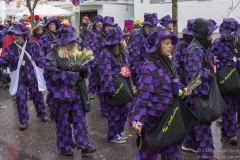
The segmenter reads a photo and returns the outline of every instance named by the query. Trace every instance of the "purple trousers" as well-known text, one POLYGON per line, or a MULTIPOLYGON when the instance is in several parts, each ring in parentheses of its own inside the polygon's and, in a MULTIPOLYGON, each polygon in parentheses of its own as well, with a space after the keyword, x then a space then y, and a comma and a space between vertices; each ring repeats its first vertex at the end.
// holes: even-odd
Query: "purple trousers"
POLYGON ((108 106, 108 114, 109 112, 108 119, 108 129, 107 138, 106 136, 107 141, 109 141, 117 138, 117 134, 119 134, 123 132, 124 130, 125 123, 127 120, 129 109, 129 105, 127 104, 125 105, 120 105, 112 106, 108 106))
POLYGON ((57 145, 58 149, 62 152, 67 152, 71 151, 71 148, 73 148, 77 147, 77 149, 85 149, 89 147, 92 147, 92 143, 89 140, 87 131, 86 120, 86 115, 82 108, 81 107, 81 101, 76 102, 60 103, 55 102, 54 108, 53 118, 56 124, 56 135, 57 145), (73 141, 73 136, 74 134, 75 144, 73 141), (73 131, 72 133, 72 128, 73 126, 73 131), (72 127, 71 126, 72 123, 72 127))
POLYGON ((222 116, 222 123, 221 130, 227 137, 238 136, 238 129, 236 117, 236 113, 238 109, 239 106, 238 97, 234 95, 224 95, 222 96, 227 107, 222 116))
POLYGON ((149 149, 146 144, 144 137, 142 140, 142 144, 140 149, 136 156, 136 159, 139 160, 157 160, 158 154, 161 154, 161 160, 177 160, 179 156, 179 152, 178 151, 177 145, 175 145, 169 146, 156 152, 149 149))
POLYGON ((33 100, 33 104, 34 104, 36 109, 37 115, 38 118, 42 118, 47 114, 45 108, 44 101, 44 97, 43 93, 38 91, 38 86, 37 82, 33 83, 31 83, 19 82, 18 87, 18 89, 16 95, 16 102, 18 111, 19 121, 21 123, 27 123, 29 116, 27 105, 27 89, 29 90, 30 96, 30 100, 33 100))

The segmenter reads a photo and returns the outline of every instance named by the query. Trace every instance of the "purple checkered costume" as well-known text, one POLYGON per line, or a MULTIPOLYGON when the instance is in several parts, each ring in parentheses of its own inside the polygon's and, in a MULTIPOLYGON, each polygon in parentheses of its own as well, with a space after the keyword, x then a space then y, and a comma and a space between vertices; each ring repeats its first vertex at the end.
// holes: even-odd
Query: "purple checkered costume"
MULTIPOLYGON (((220 31, 221 37, 216 39, 213 43, 213 45, 211 49, 212 53, 212 57, 217 56, 217 59, 214 60, 217 69, 224 66, 229 66, 236 65, 236 62, 233 61, 235 55, 233 45, 236 45, 237 48, 237 43, 239 42, 239 38, 235 36, 234 35, 236 30, 237 30, 239 23, 235 20, 230 18, 228 19, 224 19, 219 29, 220 31), (227 40, 224 38, 229 37, 231 37, 232 35, 233 33, 233 37, 231 40, 227 40)), ((236 113, 239 106, 238 97, 237 95, 222 95, 223 98, 227 107, 225 111, 222 116, 222 121, 223 121, 221 129, 224 134, 228 137, 237 136, 238 134, 238 130, 236 118, 236 113)))
MULTIPOLYGON (((96 65, 98 65, 99 57, 99 55, 101 51, 103 36, 101 32, 102 31, 98 31, 94 28, 92 30, 89 30, 86 32, 86 36, 83 43, 83 48, 89 49, 92 50, 95 58, 90 66, 91 70, 93 70, 96 65)), ((89 94, 92 95, 96 93, 97 91, 96 86, 94 84, 93 73, 91 72, 89 75, 89 94)), ((94 27, 96 23, 103 20, 102 16, 98 15, 95 17, 94 18, 93 27, 94 27)))
POLYGON ((76 90, 76 83, 86 77, 81 77, 78 72, 73 72, 70 67, 68 59, 60 58, 55 50, 54 50, 48 54, 46 58, 47 59, 47 63, 45 72, 45 76, 48 90, 52 93, 50 109, 51 109, 51 118, 55 121, 56 125, 56 136, 58 149, 63 153, 70 152, 72 148, 83 149, 87 149, 88 147, 92 147, 92 143, 88 139, 86 123, 86 114, 83 108, 82 101, 80 94, 76 90), (75 136, 75 142, 73 142, 72 134, 75 136), (73 126, 73 134, 71 127, 71 123, 73 126), (64 66, 62 65, 65 64, 64 69, 60 69, 64 66))
MULTIPOLYGON (((212 19, 208 20, 201 18, 195 20, 193 27, 193 32, 194 38, 187 48, 187 55, 185 61, 184 59, 185 66, 186 84, 188 84, 194 72, 201 73, 202 74, 201 79, 202 77, 202 84, 192 91, 192 95, 197 96, 208 96, 209 91, 210 87, 209 85, 212 77, 211 69, 205 60, 206 56, 210 56, 209 50, 208 48, 211 44, 211 42, 207 40, 207 36, 211 34, 215 30, 219 27, 215 25, 217 24, 212 19)), ((214 152, 213 140, 210 125, 211 127, 211 123, 201 123, 195 127, 193 131, 186 137, 184 141, 184 145, 199 149, 198 150, 198 158, 204 160, 213 158, 214 152)), ((189 106, 196 115, 196 110, 194 101, 192 97, 187 97, 186 100, 189 106)))
POLYGON ((5 39, 4 35, 0 32, 0 48, 2 48, 3 43, 5 39))
MULTIPOLYGON (((133 106, 130 112, 129 120, 132 122, 135 121, 140 121, 144 126, 148 121, 148 115, 158 117, 162 115, 164 110, 168 107, 171 107, 173 104, 173 96, 172 79, 177 77, 177 72, 170 59, 166 56, 160 57, 158 54, 159 58, 158 60, 153 60, 153 58, 149 58, 140 69, 138 79, 137 93, 134 100, 132 104, 133 106), (163 57, 168 60, 174 73, 169 73, 165 68, 162 62, 163 57)), ((178 159, 179 155, 177 145, 172 145, 162 149, 158 151, 153 151, 148 148, 144 137, 142 137, 142 144, 138 154, 136 155, 137 160, 156 160, 158 155, 161 154, 161 159, 164 160, 170 159, 174 160, 178 159)), ((150 47, 149 54, 157 54, 160 46, 161 40, 165 38, 171 38, 174 45, 178 44, 178 38, 173 34, 169 34, 166 29, 167 28, 160 26, 162 27, 157 27, 151 31, 149 41, 150 47)), ((183 86, 180 84, 180 88, 183 86)))
POLYGON ((144 22, 141 23, 143 26, 141 29, 132 36, 131 41, 128 42, 129 59, 129 63, 131 68, 133 83, 135 85, 137 85, 137 76, 139 72, 142 65, 143 65, 147 58, 147 53, 149 48, 148 41, 148 35, 146 31, 144 30, 144 25, 156 26, 158 22, 159 22, 157 18, 157 14, 155 13, 150 14, 146 13, 144 15, 144 22))
MULTIPOLYGON (((35 75, 34 69, 31 62, 25 53, 23 60, 25 61, 25 65, 22 65, 20 69, 19 80, 18 89, 16 95, 17 98, 16 101, 18 112, 19 118, 19 122, 23 124, 23 123, 27 123, 29 116, 27 105, 27 89, 29 90, 30 94, 30 99, 34 101, 33 102, 36 108, 37 113, 37 117, 41 118, 42 119, 46 114, 46 112, 44 104, 44 97, 42 93, 43 92, 38 91, 38 84, 35 75)), ((6 49, 5 53, 3 57, 0 57, 0 64, 5 67, 9 67, 11 72, 17 69, 17 66, 19 58, 19 54, 18 47, 13 43, 6 48, 6 49)), ((44 56, 38 44, 30 39, 26 39, 28 40, 26 47, 26 51, 30 54, 32 58, 35 62, 38 67, 44 70, 45 68, 45 61, 43 57, 44 56)))
POLYGON ((48 24, 55 23, 56 27, 56 29, 57 31, 60 27, 59 21, 54 17, 50 17, 49 19, 48 17, 46 24, 45 23, 44 27, 46 30, 45 34, 39 39, 39 42, 38 42, 41 48, 44 53, 45 57, 51 50, 51 49, 53 41, 57 39, 58 35, 58 33, 57 32, 53 32, 49 30, 48 26, 50 25, 48 24))
MULTIPOLYGON (((168 74, 164 73, 163 68, 158 67, 149 59, 140 70, 138 80, 137 94, 132 104, 133 104, 132 110, 130 112, 130 121, 139 121, 144 124, 148 122, 147 115, 156 116, 160 116, 164 113, 162 111, 163 107, 170 107, 173 103, 173 99, 171 82, 171 78, 168 74)), ((137 160, 145 160, 143 159, 152 160, 156 160, 159 153, 160 153, 163 160, 168 159, 177 159, 179 155, 178 150, 176 145, 170 146, 161 150, 158 152, 154 152, 147 148, 145 140, 143 138, 141 147, 137 156, 137 160)))
POLYGON ((121 53, 117 56, 114 55, 114 46, 119 44, 122 38, 123 38, 128 34, 126 34, 122 31, 120 27, 116 26, 115 27, 107 32, 107 37, 104 42, 105 47, 101 52, 99 56, 99 61, 100 83, 100 94, 104 94, 106 98, 106 106, 109 114, 108 115, 108 133, 106 138, 107 140, 108 141, 117 139, 118 137, 124 130, 125 123, 127 119, 129 106, 128 104, 118 105, 108 105, 108 97, 111 93, 112 96, 115 91, 114 82, 114 77, 120 74, 121 70, 121 67, 126 66, 128 66, 128 61, 126 55, 121 53))

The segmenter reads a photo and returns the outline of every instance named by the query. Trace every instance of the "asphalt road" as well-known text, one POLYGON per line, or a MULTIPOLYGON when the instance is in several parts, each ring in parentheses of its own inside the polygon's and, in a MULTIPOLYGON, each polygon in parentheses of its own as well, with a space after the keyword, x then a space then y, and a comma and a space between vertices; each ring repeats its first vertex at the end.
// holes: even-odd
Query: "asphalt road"
MULTIPOLYGON (((74 154, 73 157, 67 157, 60 155, 56 147, 55 126, 54 122, 49 120, 46 122, 41 122, 36 116, 35 108, 32 102, 28 100, 28 105, 30 117, 28 124, 28 129, 25 131, 19 131, 18 118, 15 101, 13 101, 7 90, 0 86, 0 160, 134 160, 137 150, 135 143, 136 135, 134 131, 127 122, 125 131, 128 135, 127 143, 123 144, 108 143, 105 139, 107 131, 107 119, 100 116, 99 98, 97 97, 91 101, 92 108, 90 113, 87 114, 87 121, 89 136, 90 139, 94 144, 98 151, 88 156, 81 156, 81 150, 73 150, 74 154)), ((220 126, 214 122, 212 125, 212 130, 214 139, 215 155, 219 160, 229 159, 236 160, 240 160, 240 145, 232 146, 228 143, 228 139, 222 136, 220 130, 220 126)), ((196 153, 185 152, 181 150, 181 146, 179 146, 180 156, 179 160, 193 160, 198 158, 196 153)))

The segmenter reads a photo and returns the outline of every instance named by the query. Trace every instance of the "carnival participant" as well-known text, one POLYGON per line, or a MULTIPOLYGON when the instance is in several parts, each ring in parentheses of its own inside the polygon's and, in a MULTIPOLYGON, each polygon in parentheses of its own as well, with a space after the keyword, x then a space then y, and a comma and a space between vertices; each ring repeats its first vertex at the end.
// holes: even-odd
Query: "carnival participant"
POLYGON ((127 34, 122 31, 120 27, 115 26, 106 33, 107 37, 105 40, 104 46, 105 46, 101 53, 99 57, 100 84, 100 93, 105 95, 106 97, 105 107, 107 107, 108 113, 108 126, 107 141, 110 141, 114 143, 125 143, 127 138, 127 137, 124 131, 125 121, 127 120, 128 114, 129 105, 128 104, 130 101, 124 98, 113 103, 114 98, 117 98, 117 94, 120 96, 124 96, 128 93, 124 93, 120 95, 119 90, 117 84, 118 84, 116 78, 122 78, 127 82, 122 85, 126 86, 128 91, 132 91, 131 90, 132 85, 130 77, 130 72, 128 67, 128 63, 126 55, 124 53, 124 48, 122 43, 124 39, 127 34), (121 71, 123 67, 129 72, 128 75, 124 75, 121 71))
POLYGON ((188 46, 192 40, 193 38, 193 31, 192 27, 194 23, 194 19, 192 19, 187 21, 187 25, 186 28, 184 28, 182 32, 183 36, 176 48, 175 54, 176 64, 178 71, 180 77, 181 83, 185 84, 184 67, 184 60, 186 56, 187 52, 186 51, 188 46))
POLYGON ((156 27, 158 22, 157 15, 156 13, 148 14, 150 13, 145 13, 144 16, 144 22, 141 23, 143 26, 138 32, 134 34, 130 41, 128 43, 129 59, 129 63, 131 67, 132 77, 133 83, 136 87, 137 79, 137 75, 140 71, 140 69, 147 57, 148 46, 148 42, 147 38, 151 30, 155 27, 156 27))
MULTIPOLYGON (((209 60, 210 52, 210 48, 212 44, 212 36, 214 31, 218 28, 215 21, 210 19, 208 20, 201 18, 197 18, 199 19, 195 19, 193 26, 193 39, 189 45, 187 49, 187 55, 185 61, 184 60, 185 66, 186 84, 188 84, 194 72, 201 74, 202 83, 195 89, 193 91, 192 95, 201 97, 204 96, 208 96, 210 85, 211 80, 212 82, 213 72, 211 67, 211 57, 209 60)), ((193 131, 186 137, 182 147, 185 150, 191 150, 194 152, 198 152, 198 158, 202 160, 214 160, 214 148, 213 143, 212 132, 210 127, 212 123, 201 123, 195 127, 193 131)), ((187 97, 186 101, 191 109, 196 115, 196 105, 193 96, 187 97)))
MULTIPOLYGON (((173 102, 174 96, 172 83, 173 79, 178 79, 177 69, 172 61, 168 56, 172 54, 173 50, 173 45, 176 45, 178 42, 178 38, 174 34, 168 33, 166 27, 159 26, 151 31, 149 41, 150 48, 148 52, 149 53, 148 58, 145 62, 141 69, 139 74, 138 79, 137 93, 133 102, 132 103, 133 106, 130 112, 129 118, 131 122, 134 129, 136 130, 142 141, 139 151, 136 156, 136 160, 156 160, 159 154, 161 154, 161 160, 175 160, 179 158, 179 153, 177 148, 177 144, 171 145, 157 151, 153 151, 147 146, 144 134, 144 126, 150 123, 150 117, 161 117, 164 113, 168 107, 173 107, 173 102)), ((184 95, 189 96, 192 92, 187 92, 187 88, 184 88, 184 95)))
POLYGON ((160 19, 160 24, 165 27, 167 28, 168 32, 172 32, 173 28, 177 23, 177 20, 175 20, 170 17, 170 15, 167 15, 163 17, 160 19))
MULTIPOLYGON (((74 34, 74 29, 70 26, 66 25, 59 29, 59 34, 58 38, 53 46, 53 50, 46 56, 47 63, 46 65, 46 69, 44 74, 46 79, 48 91, 51 92, 49 99, 50 103, 51 117, 55 122, 56 126, 56 134, 57 146, 61 154, 67 156, 73 156, 72 148, 82 149, 82 154, 89 154, 95 152, 96 150, 92 145, 88 138, 86 122, 86 114, 84 104, 89 103, 87 99, 80 93, 85 92, 78 87, 83 84, 80 82, 83 82, 86 86, 84 79, 87 75, 86 68, 83 66, 78 64, 74 64, 74 58, 78 51, 78 47, 79 41, 74 34), (73 141, 73 136, 74 134, 75 141, 73 141)), ((85 94, 87 95, 87 89, 85 94)))
POLYGON ((0 25, 0 47, 1 49, 5 39, 5 37, 2 33, 1 31, 4 27, 1 23, 0 25))
MULTIPOLYGON (((104 42, 104 41, 107 37, 106 33, 114 27, 112 26, 116 26, 118 24, 114 24, 114 19, 113 17, 105 16, 103 19, 102 34, 104 38, 103 40, 102 47, 103 49, 105 45, 104 42)), ((108 111, 106 105, 105 107, 105 102, 106 98, 104 94, 99 93, 100 104, 101 110, 101 115, 106 118, 108 117, 108 111)), ((99 71, 99 58, 100 58, 98 54, 97 57, 95 58, 97 58, 94 62, 92 66, 93 66, 93 72, 99 71)), ((95 76, 94 78, 96 78, 95 76)), ((99 85, 98 87, 100 87, 99 85)))
POLYGON ((140 20, 139 19, 135 19, 134 21, 134 25, 132 30, 128 41, 130 42, 133 35, 143 27, 140 25, 140 20))
MULTIPOLYGON (((223 20, 224 21, 220 24, 219 31, 221 35, 221 36, 214 41, 212 46, 211 49, 212 56, 214 60, 215 64, 217 70, 222 67, 227 66, 236 66, 237 59, 240 58, 239 54, 240 50, 238 49, 239 45, 239 39, 236 35, 236 32, 238 28, 239 24, 235 19, 229 18, 227 18, 223 20)), ((227 107, 225 111, 222 116, 222 126, 221 128, 222 134, 229 138, 230 145, 231 144, 237 144, 238 129, 236 117, 236 113, 239 106, 239 96, 235 94, 231 94, 227 95, 226 94, 222 94, 222 96, 224 100, 227 107)))
POLYGON ((79 30, 80 34, 79 32, 79 38, 82 40, 80 41, 84 41, 85 37, 86 37, 86 33, 88 29, 87 30, 88 24, 86 23, 81 23, 80 28, 80 32, 79 30))
MULTIPOLYGON (((5 67, 9 67, 11 72, 16 71, 18 64, 21 64, 19 71, 19 77, 16 94, 16 101, 19 119, 20 125, 20 130, 26 130, 28 126, 28 122, 29 116, 27 105, 27 89, 30 93, 30 98, 33 102, 36 108, 37 113, 37 117, 41 119, 43 122, 47 122, 47 115, 44 104, 44 98, 43 93, 39 91, 38 87, 39 87, 37 79, 36 79, 34 66, 33 66, 31 61, 35 62, 36 66, 44 70, 45 68, 45 61, 43 57, 43 53, 37 43, 28 38, 27 28, 21 24, 15 22, 12 29, 7 33, 12 36, 14 44, 12 43, 6 47, 5 52, 3 57, 0 57, 0 65, 5 67), (30 59, 24 51, 28 52, 31 57, 30 59), (21 62, 21 55, 24 55, 21 62)), ((12 79, 13 82, 16 79, 12 79)), ((11 89, 11 84, 10 87, 11 89)))
POLYGON ((60 24, 58 20, 57 21, 56 17, 49 17, 47 20, 46 24, 43 26, 46 30, 44 35, 40 37, 39 44, 41 48, 44 53, 45 57, 51 50, 51 46, 53 41, 57 39, 58 34, 57 30, 60 28, 60 24))
POLYGON ((30 36, 31 39, 37 42, 39 42, 39 41, 42 35, 43 36, 45 32, 45 29, 42 24, 40 24, 36 25, 34 28, 33 26, 32 33, 30 36))
MULTIPOLYGON (((102 27, 103 17, 100 15, 98 15, 94 17, 93 22, 93 29, 86 32, 86 36, 83 43, 83 48, 89 49, 93 51, 94 55, 95 56, 93 57, 98 57, 101 51, 103 35, 102 37, 101 29, 102 27)), ((97 91, 96 92, 96 87, 94 84, 93 73, 91 72, 89 76, 89 98, 93 99, 97 91)), ((91 65, 90 65, 91 70, 95 67, 91 65)), ((93 62, 97 60, 98 59, 96 58, 95 59, 93 62)))

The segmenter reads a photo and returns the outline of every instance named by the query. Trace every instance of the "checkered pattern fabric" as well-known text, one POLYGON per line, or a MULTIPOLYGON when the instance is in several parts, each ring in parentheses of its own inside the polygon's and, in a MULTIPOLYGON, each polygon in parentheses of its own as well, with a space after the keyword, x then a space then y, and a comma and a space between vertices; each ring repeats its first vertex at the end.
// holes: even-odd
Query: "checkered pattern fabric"
POLYGON ((30 94, 30 100, 33 100, 33 105, 34 103, 37 113, 37 117, 42 118, 47 114, 45 109, 43 93, 38 91, 38 86, 36 82, 35 83, 31 83, 19 82, 18 90, 16 94, 17 97, 16 102, 18 110, 19 120, 20 123, 25 123, 28 121, 29 115, 27 105, 27 89, 29 90, 30 94))
POLYGON ((48 29, 49 24, 53 22, 53 24, 54 22, 57 28, 57 31, 60 27, 60 24, 58 20, 57 21, 56 17, 49 17, 47 20, 46 24, 44 26, 45 29, 48 29))
POLYGON ((45 57, 51 50, 54 39, 51 38, 48 34, 44 34, 44 35, 40 37, 39 42, 38 42, 41 48, 44 53, 45 57))
POLYGON ((231 18, 224 18, 223 22, 220 25, 219 30, 220 34, 224 37, 230 37, 234 35, 239 26, 238 20, 237 22, 235 19, 231 18))
POLYGON ((204 57, 206 53, 203 50, 203 49, 197 46, 193 46, 190 44, 187 49, 187 55, 185 61, 184 59, 185 66, 186 84, 189 84, 189 82, 194 72, 197 72, 199 75, 200 73, 202 74, 201 79, 202 77, 202 84, 193 90, 193 94, 198 95, 208 95, 209 91, 209 82, 210 78, 209 74, 208 69, 210 69, 208 65, 204 61, 204 57))
POLYGON ((215 39, 211 48, 211 53, 212 59, 215 56, 217 56, 217 59, 215 60, 214 61, 215 64, 217 69, 221 67, 226 65, 229 66, 236 65, 236 62, 233 61, 234 53, 234 52, 231 46, 231 41, 228 41, 221 38, 216 38, 218 39, 215 39))
MULTIPOLYGON (((145 29, 140 29, 140 31, 134 34, 131 40, 128 44, 129 58, 129 62, 131 69, 130 67, 133 77, 132 76, 134 83, 138 80, 136 80, 137 75, 140 71, 141 66, 143 66, 143 64, 147 59, 147 53, 149 49, 148 41, 147 36, 148 35, 141 33, 146 31, 143 30, 145 29)), ((134 85, 136 85, 135 83, 134 85)))
POLYGON ((58 37, 56 41, 57 46, 58 45, 62 45, 63 46, 69 44, 71 42, 77 42, 75 43, 80 44, 81 42, 81 40, 77 38, 74 34, 75 31, 74 31, 72 26, 68 25, 70 26, 65 26, 61 27, 58 31, 58 37))
MULTIPOLYGON (((100 76, 100 93, 110 93, 115 91, 114 84, 113 79, 114 81, 114 76, 116 76, 120 74, 121 68, 120 64, 116 61, 118 61, 116 56, 115 58, 113 51, 110 51, 110 49, 106 47, 100 54, 99 68, 100 76)), ((128 61, 126 56, 124 54, 123 59, 123 61, 126 66, 128 66, 128 61)))
POLYGON ((71 148, 77 147, 77 149, 85 149, 89 146, 92 146, 92 144, 89 140, 87 134, 86 119, 86 115, 83 109, 82 101, 79 93, 75 92, 75 86, 78 80, 82 79, 81 78, 78 73, 69 71, 64 71, 57 68, 59 62, 56 58, 56 56, 50 60, 50 58, 53 54, 57 54, 56 52, 52 52, 48 54, 47 60, 48 60, 46 69, 44 74, 47 84, 48 91, 50 92, 48 96, 48 103, 50 104, 51 118, 55 121, 56 125, 56 131, 57 143, 58 149, 62 152, 67 152, 71 150, 71 148), (75 137, 75 143, 73 142, 72 133, 75 137), (71 127, 71 123, 73 126, 73 134, 71 127))
POLYGON ((159 22, 157 17, 157 13, 151 13, 153 14, 147 13, 145 13, 144 16, 144 22, 141 23, 141 25, 143 25, 147 24, 151 26, 157 25, 158 21, 159 22))
POLYGON ((193 33, 193 27, 192 29, 195 19, 191 19, 187 21, 187 26, 186 27, 188 28, 184 28, 182 32, 183 34, 187 35, 191 35, 192 37, 193 33))
POLYGON ((236 95, 223 95, 223 99, 227 107, 225 111, 222 116, 222 125, 221 130, 227 137, 238 136, 238 126, 237 122, 236 117, 237 108, 239 107, 239 103, 238 98, 236 95))
POLYGON ((140 72, 138 79, 137 93, 134 100, 132 104, 133 106, 130 112, 130 121, 134 121, 147 122, 147 115, 157 116, 161 116, 163 112, 164 108, 165 109, 173 104, 173 98, 172 89, 171 78, 168 74, 164 73, 163 68, 161 67, 157 67, 152 60, 148 60, 141 69, 140 72))
POLYGON ((186 83, 185 81, 184 64, 185 66, 184 59, 186 58, 187 54, 187 48, 189 44, 189 42, 185 39, 183 38, 176 47, 175 54, 176 61, 175 62, 176 66, 178 69, 178 73, 180 77, 181 81, 181 82, 185 84, 186 83))
POLYGON ((177 22, 177 20, 172 19, 170 15, 167 15, 165 16, 160 19, 160 23, 161 25, 166 27, 168 23, 172 22, 175 26, 177 22))
POLYGON ((14 22, 13 24, 13 28, 7 32, 8 35, 12 35, 13 33, 19 35, 24 35, 26 37, 30 36, 28 34, 27 27, 23 25, 20 23, 14 22))
POLYGON ((3 36, 2 32, 0 32, 0 45, 2 42, 2 45, 5 39, 4 34, 3 36))
POLYGON ((106 138, 108 142, 109 141, 117 138, 117 134, 119 134, 123 132, 124 130, 125 123, 127 119, 128 115, 128 110, 129 105, 127 103, 126 105, 112 106, 108 106, 109 115, 108 116, 108 133, 106 138))
POLYGON ((157 160, 158 154, 161 154, 161 160, 177 160, 179 156, 179 152, 178 151, 177 145, 175 145, 169 146, 156 152, 153 151, 149 149, 148 148, 146 144, 146 143, 145 139, 142 139, 142 144, 140 149, 136 156, 136 159, 139 160, 157 160))
MULTIPOLYGON (((222 126, 221 128, 223 133, 224 133, 229 137, 238 135, 238 131, 237 127, 236 116, 237 108, 239 107, 238 98, 236 95, 222 95, 223 97, 223 99, 227 107, 225 111, 222 116, 223 121, 222 126)), ((232 47, 231 49, 230 41, 227 41, 221 38, 217 38, 213 43, 211 50, 212 52, 212 57, 217 56, 217 60, 214 61, 217 69, 224 66, 229 66, 236 65, 236 62, 233 61, 234 53, 232 47)), ((228 22, 230 23, 229 25, 232 23, 228 22)))

